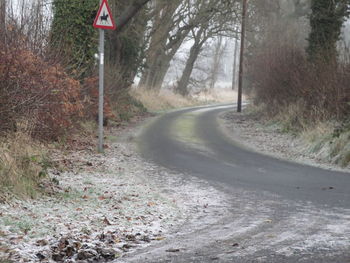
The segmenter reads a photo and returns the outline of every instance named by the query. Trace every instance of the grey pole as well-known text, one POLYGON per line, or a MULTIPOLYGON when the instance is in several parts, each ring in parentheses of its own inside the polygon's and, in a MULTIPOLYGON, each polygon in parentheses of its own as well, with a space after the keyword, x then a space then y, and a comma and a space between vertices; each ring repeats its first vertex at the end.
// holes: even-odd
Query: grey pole
POLYGON ((98 152, 103 154, 104 150, 103 146, 104 140, 103 126, 104 102, 104 31, 103 29, 99 29, 99 61, 100 59, 99 68, 99 100, 98 117, 98 121, 99 125, 98 130, 98 152))

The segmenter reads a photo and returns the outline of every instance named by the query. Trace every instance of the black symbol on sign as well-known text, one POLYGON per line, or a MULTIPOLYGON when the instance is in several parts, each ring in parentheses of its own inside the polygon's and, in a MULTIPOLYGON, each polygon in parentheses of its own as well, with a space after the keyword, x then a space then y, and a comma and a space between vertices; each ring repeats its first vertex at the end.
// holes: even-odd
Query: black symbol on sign
POLYGON ((105 14, 105 12, 103 12, 103 14, 100 18, 101 23, 103 22, 101 21, 106 21, 107 24, 108 20, 109 14, 105 14))

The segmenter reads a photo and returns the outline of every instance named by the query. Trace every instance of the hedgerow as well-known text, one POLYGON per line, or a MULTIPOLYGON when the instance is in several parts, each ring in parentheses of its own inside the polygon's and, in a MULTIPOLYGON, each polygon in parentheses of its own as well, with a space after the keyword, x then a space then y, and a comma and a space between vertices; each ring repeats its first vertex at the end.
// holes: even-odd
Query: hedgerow
POLYGON ((81 100, 81 86, 79 81, 73 79, 68 76, 59 65, 50 63, 41 58, 25 48, 16 47, 11 48, 0 43, 0 132, 5 132, 10 130, 15 131, 20 123, 26 121, 28 125, 28 132, 35 138, 46 140, 56 140, 76 127, 77 120, 83 117, 83 110, 84 106, 81 100))

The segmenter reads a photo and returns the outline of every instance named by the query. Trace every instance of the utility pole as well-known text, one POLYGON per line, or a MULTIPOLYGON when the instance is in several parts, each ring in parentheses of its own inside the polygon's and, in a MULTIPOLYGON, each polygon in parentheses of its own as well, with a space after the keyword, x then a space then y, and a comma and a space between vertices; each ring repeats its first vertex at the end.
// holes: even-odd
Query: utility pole
POLYGON ((242 89, 243 83, 244 63, 244 58, 245 38, 246 23, 247 7, 247 0, 243 0, 242 14, 241 33, 241 42, 240 57, 239 74, 238 93, 237 112, 241 112, 242 110, 242 89))

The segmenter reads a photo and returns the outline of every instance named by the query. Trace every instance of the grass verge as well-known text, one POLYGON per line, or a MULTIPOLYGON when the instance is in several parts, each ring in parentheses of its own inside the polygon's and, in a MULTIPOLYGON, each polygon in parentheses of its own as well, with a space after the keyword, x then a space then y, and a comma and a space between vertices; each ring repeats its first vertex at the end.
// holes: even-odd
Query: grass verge
POLYGON ((5 201, 9 195, 25 198, 35 198, 40 190, 39 183, 43 178, 47 176, 47 170, 50 166, 50 162, 42 145, 33 141, 33 139, 28 135, 22 132, 19 132, 9 135, 0 139, 0 201, 5 201))
POLYGON ((148 111, 155 112, 164 111, 173 109, 177 108, 188 107, 194 105, 198 105, 199 103, 191 98, 186 98, 180 95, 172 93, 172 92, 167 90, 163 90, 158 93, 154 91, 150 90, 133 88, 130 92, 131 96, 133 97, 142 103, 148 111))
POLYGON ((340 125, 335 123, 329 122, 321 122, 316 125, 305 130, 306 131, 301 132, 301 136, 306 143, 308 152, 315 155, 319 158, 324 159, 340 166, 344 168, 350 166, 350 129, 344 125, 340 125))
MULTIPOLYGON (((249 105, 248 111, 263 119, 269 125, 277 125, 281 132, 290 134, 299 138, 302 140, 305 146, 305 152, 325 161, 338 165, 344 168, 350 166, 350 123, 335 121, 324 119, 311 119, 304 117, 302 113, 304 104, 297 103, 287 106, 284 110, 273 116, 271 116, 266 109, 267 105, 260 104, 259 106, 249 105)), ((322 114, 317 115, 322 116, 322 114)))
POLYGON ((222 88, 209 91, 203 91, 192 96, 186 97, 176 94, 169 90, 163 89, 159 93, 155 91, 138 88, 133 88, 130 92, 131 96, 142 103, 148 111, 155 112, 159 112, 174 109, 194 106, 217 103, 234 102, 238 94, 230 89, 226 89, 222 88))

